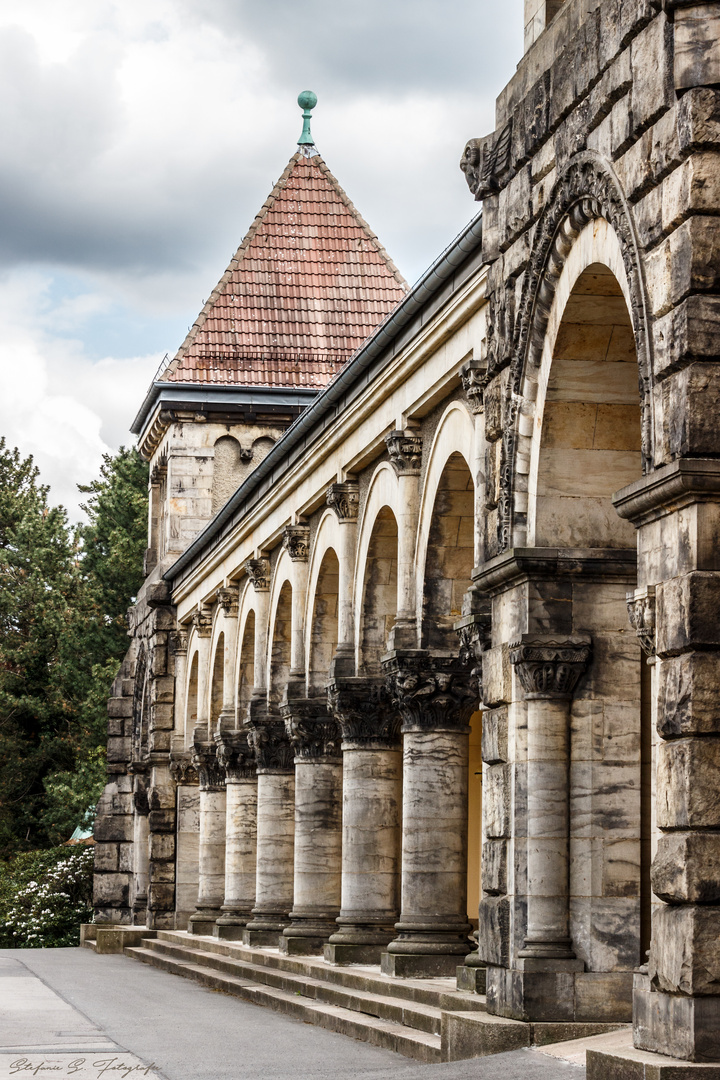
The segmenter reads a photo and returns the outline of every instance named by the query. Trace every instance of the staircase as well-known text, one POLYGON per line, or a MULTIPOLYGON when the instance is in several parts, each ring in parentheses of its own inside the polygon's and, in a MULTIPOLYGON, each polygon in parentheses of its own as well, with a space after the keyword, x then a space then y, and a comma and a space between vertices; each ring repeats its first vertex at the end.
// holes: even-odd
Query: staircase
POLYGON ((241 944, 177 931, 156 931, 156 935, 124 949, 125 955, 191 979, 206 987, 232 994, 250 1003, 267 1006, 292 1017, 428 1063, 449 1060, 442 1036, 449 1014, 486 1014, 484 996, 456 990, 454 979, 397 979, 381 975, 377 967, 334 967, 315 957, 284 957, 277 949, 245 947, 241 944))

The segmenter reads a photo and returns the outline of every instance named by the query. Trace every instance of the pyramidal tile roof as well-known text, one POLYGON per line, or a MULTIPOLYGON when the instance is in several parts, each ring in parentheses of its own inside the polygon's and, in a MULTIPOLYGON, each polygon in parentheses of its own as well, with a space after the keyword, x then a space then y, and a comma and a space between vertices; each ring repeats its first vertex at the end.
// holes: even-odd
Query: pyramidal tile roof
POLYGON ((402 298, 408 286, 378 240, 313 147, 314 156, 295 153, 177 353, 160 377, 164 381, 236 385, 323 388, 402 298))

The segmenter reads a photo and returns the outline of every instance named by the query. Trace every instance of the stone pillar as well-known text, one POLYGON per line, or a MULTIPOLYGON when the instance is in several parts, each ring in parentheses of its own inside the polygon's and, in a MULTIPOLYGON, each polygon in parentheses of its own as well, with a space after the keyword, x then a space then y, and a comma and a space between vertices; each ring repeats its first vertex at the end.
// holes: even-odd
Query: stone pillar
POLYGON ((382 678, 364 677, 335 678, 328 685, 329 708, 341 727, 343 758, 342 870, 341 908, 337 923, 339 928, 324 949, 325 960, 336 964, 379 963, 382 950, 392 940, 399 911, 399 879, 402 791, 402 765, 400 747, 399 720, 382 678))
POLYGON ((270 711, 266 701, 253 697, 248 710, 247 734, 257 762, 258 785, 257 792, 257 861, 255 905, 243 934, 244 944, 259 946, 276 946, 280 935, 289 922, 289 915, 293 902, 294 824, 295 787, 293 749, 287 737, 283 721, 270 711))
POLYGON ((385 974, 412 978, 455 976, 459 960, 469 952, 471 925, 467 919, 467 789, 469 718, 478 706, 478 686, 469 666, 456 657, 418 650, 391 653, 382 660, 391 692, 402 719, 403 749, 403 802, 401 916, 395 927, 397 934, 382 957, 381 966, 385 974))
POLYGON ((285 701, 281 707, 287 734, 295 750, 295 816, 294 903, 290 914, 291 924, 284 929, 280 944, 281 951, 291 955, 319 953, 336 927, 335 921, 339 913, 341 898, 342 808, 343 773, 340 729, 328 712, 326 698, 285 701))
POLYGON ((215 926, 216 937, 223 939, 241 939, 255 903, 257 863, 257 776, 255 759, 245 731, 218 732, 215 737, 218 762, 225 772, 226 808, 225 888, 221 914, 215 926))
POLYGON ((420 497, 419 482, 422 458, 422 438, 412 431, 397 430, 387 434, 385 441, 391 462, 398 478, 399 497, 397 507, 398 538, 397 617, 388 637, 388 649, 392 650, 405 648, 412 649, 417 647, 417 632, 415 590, 416 573, 415 550, 420 497))
POLYGON ((225 860, 225 836, 226 798, 223 772, 218 763, 214 745, 195 741, 191 758, 199 774, 199 874, 198 897, 196 910, 190 917, 188 931, 195 934, 213 934, 216 920, 220 915, 224 894, 225 860))
POLYGON ((236 697, 235 674, 235 662, 237 647, 239 601, 239 588, 235 586, 226 586, 218 591, 217 600, 223 612, 224 655, 223 688, 223 698, 219 728, 229 725, 235 727, 235 703, 236 697))
POLYGON ((185 713, 186 709, 188 630, 184 627, 180 627, 170 635, 171 653, 173 660, 174 692, 174 722, 173 739, 171 747, 174 752, 181 754, 185 751, 184 735, 185 713))
POLYGON ((355 565, 357 522, 359 503, 359 489, 356 482, 348 481, 331 485, 326 492, 326 503, 335 513, 341 526, 339 549, 337 553, 339 566, 338 601, 338 645, 331 669, 332 675, 353 676, 355 671, 353 588, 355 565))
POLYGON ((518 955, 517 967, 522 985, 521 994, 529 1019, 533 1019, 532 1002, 541 995, 544 999, 543 1019, 565 1019, 567 1010, 563 992, 564 975, 584 970, 583 963, 575 958, 569 934, 569 761, 570 705, 576 687, 590 660, 591 642, 589 638, 576 636, 560 639, 551 636, 527 635, 510 647, 510 658, 524 691, 527 704, 527 766, 525 787, 527 795, 527 925, 524 944, 518 955), (557 1017, 551 1015, 553 1001, 558 1007, 557 1017))
MULTIPOLYGON (((193 616, 192 621, 196 631, 198 648, 197 691, 197 716, 195 722, 196 728, 204 728, 207 733, 210 714, 209 688, 210 680, 209 666, 210 662, 210 641, 212 629, 212 614, 208 609, 201 606, 193 616)), ((194 733, 186 731, 186 738, 194 733)), ((207 740, 207 734, 202 739, 207 740)))
POLYGON ((133 829, 133 851, 134 859, 133 878, 134 884, 132 905, 134 925, 146 925, 149 876, 149 809, 147 789, 147 777, 143 775, 142 765, 134 764, 132 768, 134 779, 133 806, 134 810, 133 829))

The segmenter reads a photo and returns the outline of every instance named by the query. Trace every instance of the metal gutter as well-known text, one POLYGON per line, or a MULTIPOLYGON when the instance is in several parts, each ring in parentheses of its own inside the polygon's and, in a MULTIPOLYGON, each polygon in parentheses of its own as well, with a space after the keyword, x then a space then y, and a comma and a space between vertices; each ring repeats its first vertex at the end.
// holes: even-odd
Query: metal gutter
POLYGON ((440 290, 478 249, 482 239, 482 211, 462 231, 422 276, 410 291, 327 387, 298 418, 218 513, 163 576, 170 582, 176 579, 233 517, 237 509, 246 502, 284 457, 288 457, 313 427, 320 424, 351 387, 355 385, 418 313, 440 290))

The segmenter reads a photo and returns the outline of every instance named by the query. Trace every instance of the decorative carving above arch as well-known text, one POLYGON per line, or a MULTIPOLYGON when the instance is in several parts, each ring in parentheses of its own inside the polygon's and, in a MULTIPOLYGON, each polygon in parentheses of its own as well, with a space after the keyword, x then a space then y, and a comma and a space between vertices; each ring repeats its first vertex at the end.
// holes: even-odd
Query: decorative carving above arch
MULTIPOLYGON (((630 209, 611 165, 596 153, 587 150, 572 160, 558 179, 536 230, 531 258, 524 280, 516 317, 510 330, 502 318, 491 318, 497 324, 492 346, 488 351, 488 380, 510 365, 510 375, 505 392, 498 525, 499 550, 504 551, 517 544, 514 499, 516 480, 516 461, 526 437, 518 434, 518 421, 524 405, 522 394, 525 377, 540 368, 550 315, 561 274, 578 237, 591 222, 603 218, 617 235, 629 289, 629 313, 633 329, 638 362, 642 434, 643 473, 647 473, 652 461, 652 358, 643 270, 630 209)), ((496 294, 491 301, 493 313, 498 314, 504 309, 503 299, 496 294)))

